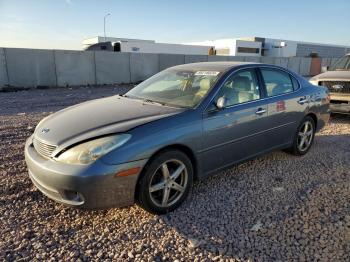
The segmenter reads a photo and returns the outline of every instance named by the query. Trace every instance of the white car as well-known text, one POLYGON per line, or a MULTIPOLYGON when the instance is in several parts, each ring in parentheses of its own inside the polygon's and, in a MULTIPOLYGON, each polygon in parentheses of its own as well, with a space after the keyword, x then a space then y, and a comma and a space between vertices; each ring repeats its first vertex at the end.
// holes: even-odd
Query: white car
POLYGON ((332 112, 337 113, 343 113, 350 114, 350 53, 349 53, 338 61, 337 63, 330 67, 328 71, 313 77, 309 80, 311 84, 324 86, 328 88, 330 92, 330 108, 332 112))

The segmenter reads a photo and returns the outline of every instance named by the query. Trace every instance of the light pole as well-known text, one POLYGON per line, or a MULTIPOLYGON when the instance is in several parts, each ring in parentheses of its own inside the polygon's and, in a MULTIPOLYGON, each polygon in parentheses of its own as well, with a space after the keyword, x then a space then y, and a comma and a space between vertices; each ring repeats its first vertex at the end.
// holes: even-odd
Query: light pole
POLYGON ((104 18, 104 42, 106 42, 106 32, 105 28, 106 24, 106 18, 110 15, 112 14, 109 13, 105 15, 104 18))

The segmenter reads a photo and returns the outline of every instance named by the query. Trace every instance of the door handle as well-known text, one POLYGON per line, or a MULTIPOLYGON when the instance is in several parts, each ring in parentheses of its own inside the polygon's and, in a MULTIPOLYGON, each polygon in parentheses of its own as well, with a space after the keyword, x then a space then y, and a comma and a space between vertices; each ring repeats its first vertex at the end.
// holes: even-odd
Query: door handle
POLYGON ((301 97, 299 101, 298 99, 298 103, 301 105, 302 105, 307 102, 308 102, 308 98, 307 97, 303 97, 302 99, 301 97))
POLYGON ((266 114, 266 110, 262 108, 259 108, 255 113, 255 114, 260 115, 264 114, 265 112, 266 114))

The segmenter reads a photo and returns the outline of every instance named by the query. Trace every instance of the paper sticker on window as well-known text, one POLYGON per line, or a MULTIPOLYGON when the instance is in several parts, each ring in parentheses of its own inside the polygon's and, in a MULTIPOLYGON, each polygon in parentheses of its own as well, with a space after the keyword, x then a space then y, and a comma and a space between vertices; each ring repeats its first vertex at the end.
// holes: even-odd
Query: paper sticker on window
POLYGON ((198 71, 194 74, 197 76, 216 76, 221 72, 215 71, 198 71))

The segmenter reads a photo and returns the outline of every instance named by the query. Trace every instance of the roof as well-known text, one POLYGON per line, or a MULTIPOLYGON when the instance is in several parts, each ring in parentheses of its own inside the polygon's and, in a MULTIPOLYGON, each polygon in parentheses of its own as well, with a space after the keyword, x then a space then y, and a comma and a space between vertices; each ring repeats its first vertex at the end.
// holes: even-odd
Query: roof
POLYGON ((171 67, 172 69, 189 70, 209 70, 226 71, 235 67, 237 67, 243 65, 255 64, 259 64, 261 63, 247 62, 233 62, 224 61, 220 62, 204 62, 192 63, 174 66, 175 67, 171 67))

